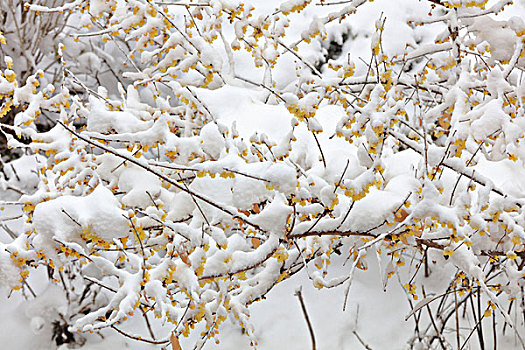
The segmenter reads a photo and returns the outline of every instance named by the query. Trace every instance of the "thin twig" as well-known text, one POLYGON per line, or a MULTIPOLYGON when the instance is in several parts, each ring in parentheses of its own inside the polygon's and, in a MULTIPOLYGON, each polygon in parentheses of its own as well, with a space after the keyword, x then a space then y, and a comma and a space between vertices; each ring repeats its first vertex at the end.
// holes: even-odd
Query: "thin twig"
POLYGON ((316 350, 316 343, 315 336, 312 325, 309 318, 304 301, 302 294, 302 290, 300 287, 295 293, 295 294, 298 298, 301 305, 302 311, 306 321, 310 335, 312 343, 312 350, 316 350))
MULTIPOLYGON (((425 305, 431 321, 433 327, 436 333, 436 336, 438 339, 442 349, 445 350, 447 349, 442 338, 441 332, 439 330, 436 324, 431 310, 429 306, 429 304, 427 304, 425 305)), ((423 295, 426 299, 426 295, 425 291, 424 286, 422 287, 423 295)))
POLYGON ((372 348, 362 340, 362 339, 358 334, 356 330, 353 330, 352 332, 358 340, 363 346, 364 348, 368 350, 372 350, 372 348))
POLYGON ((122 335, 126 337, 134 340, 156 345, 165 344, 169 343, 169 340, 161 340, 159 341, 146 339, 139 336, 135 336, 125 332, 121 330, 114 325, 109 326, 122 335))

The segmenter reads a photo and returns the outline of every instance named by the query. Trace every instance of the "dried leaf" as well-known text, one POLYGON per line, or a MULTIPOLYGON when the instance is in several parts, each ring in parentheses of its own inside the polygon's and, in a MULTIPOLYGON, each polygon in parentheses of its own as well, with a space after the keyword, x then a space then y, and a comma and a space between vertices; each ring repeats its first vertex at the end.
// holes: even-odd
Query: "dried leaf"
POLYGON ((356 267, 361 270, 367 270, 368 268, 366 264, 367 263, 365 263, 361 261, 363 260, 359 259, 356 264, 356 267))
POLYGON ((256 249, 260 246, 260 239, 254 237, 252 238, 251 239, 252 244, 255 250, 256 249))
POLYGON ((170 337, 170 342, 172 346, 172 350, 182 350, 182 349, 179 342, 178 337, 177 337, 172 333, 170 337))
POLYGON ((183 262, 187 265, 191 267, 191 261, 190 261, 186 252, 183 252, 179 254, 180 257, 183 262))
POLYGON ((401 222, 405 220, 408 215, 408 212, 406 210, 402 209, 399 209, 395 215, 394 220, 397 222, 401 222))
POLYGON ((245 231, 245 226, 244 228, 245 222, 240 218, 234 218, 234 220, 238 223, 240 231, 244 233, 245 231))
POLYGON ((438 123, 443 129, 448 130, 450 127, 451 113, 448 113, 444 112, 441 117, 438 117, 438 123))

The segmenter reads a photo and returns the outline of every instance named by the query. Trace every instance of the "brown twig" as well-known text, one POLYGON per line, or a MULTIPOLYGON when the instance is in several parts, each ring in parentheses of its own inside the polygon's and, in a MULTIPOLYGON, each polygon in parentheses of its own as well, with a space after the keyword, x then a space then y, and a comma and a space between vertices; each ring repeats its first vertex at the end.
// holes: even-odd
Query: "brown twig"
MULTIPOLYGON (((436 333, 436 337, 437 337, 443 350, 446 350, 447 348, 444 343, 441 333, 438 328, 436 324, 431 310, 428 303, 425 306, 429 315, 432 325, 436 333)), ((422 286, 423 295, 426 299, 426 295, 425 291, 424 286, 422 286)))
POLYGON ((358 340, 363 346, 364 348, 368 350, 372 350, 372 348, 362 340, 362 339, 358 334, 356 330, 353 330, 352 332, 358 340))
POLYGON ((316 343, 315 336, 312 325, 309 318, 305 304, 302 294, 302 291, 300 287, 295 293, 299 300, 302 310, 304 316, 307 324, 311 339, 312 343, 312 350, 316 350, 316 343))
POLYGON ((134 340, 157 345, 166 344, 170 342, 169 340, 159 340, 159 341, 147 339, 143 338, 139 336, 135 336, 125 332, 118 328, 114 325, 109 326, 122 335, 126 337, 134 340))

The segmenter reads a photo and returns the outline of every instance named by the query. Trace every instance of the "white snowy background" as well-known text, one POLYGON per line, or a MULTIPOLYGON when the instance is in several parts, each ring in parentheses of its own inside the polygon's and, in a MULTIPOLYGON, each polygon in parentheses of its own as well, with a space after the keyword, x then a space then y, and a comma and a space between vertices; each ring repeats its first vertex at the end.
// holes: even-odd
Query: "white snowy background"
MULTIPOLYGON (((355 272, 346 308, 343 312, 344 287, 316 290, 304 270, 276 286, 268 294, 265 300, 254 303, 251 307, 251 321, 255 327, 260 349, 308 349, 311 345, 310 335, 295 291, 301 288, 319 349, 365 349, 359 338, 372 349, 404 349, 414 334, 414 318, 404 320, 410 311, 409 298, 398 279, 405 279, 414 272, 415 264, 408 262, 409 267, 392 278, 384 292, 381 273, 374 255, 367 258, 368 270, 355 272)), ((40 268, 27 279, 37 296, 24 298, 20 292, 10 292, 5 288, 0 289, 0 349, 52 349, 52 326, 48 321, 67 308, 61 287, 48 284, 45 269, 40 268)), ((265 133, 271 139, 282 139, 290 124, 291 115, 281 106, 263 106, 246 90, 227 86, 218 91, 200 90, 199 95, 221 122, 229 126, 235 120, 240 134, 249 136, 254 132, 265 133), (239 118, 239 111, 243 111, 245 117, 239 118), (235 103, 223 103, 234 98, 235 103)), ((344 52, 350 52, 353 58, 370 59, 370 37, 375 31, 374 23, 381 16, 386 18, 384 45, 387 52, 401 52, 410 38, 406 24, 407 17, 428 12, 428 5, 416 1, 402 0, 378 0, 360 7, 358 13, 347 19, 350 30, 357 35, 345 43, 344 52)), ((381 221, 383 217, 375 217, 379 206, 391 206, 403 200, 402 175, 411 172, 411 166, 419 159, 411 150, 391 156, 390 177, 400 176, 401 185, 392 188, 391 197, 372 192, 355 210, 355 221, 367 217, 371 221, 381 221)), ((501 188, 517 196, 525 192, 525 172, 522 166, 509 161, 500 163, 496 167, 479 162, 477 169, 501 188)), ((327 139, 335 128, 336 115, 342 112, 333 106, 319 110, 317 117, 327 131, 320 136, 329 164, 338 170, 347 160, 339 158, 339 148, 346 144, 327 139)), ((103 338, 96 334, 86 335, 87 341, 80 349, 156 349, 160 347, 128 340, 110 330, 102 332, 103 338)), ((221 327, 219 345, 209 340, 205 349, 250 349, 249 340, 236 325, 227 320, 221 327)), ((431 266, 432 275, 425 284, 429 295, 442 293, 456 271, 453 265, 436 263, 431 266)), ((25 157, 12 163, 19 178, 17 188, 29 190, 38 182, 34 174, 36 157, 25 157)), ((7 244, 12 240, 7 231, 22 231, 22 221, 10 219, 21 214, 16 207, 7 207, 0 214, 0 223, 9 229, 0 229, 0 242, 7 244)), ((505 335, 499 337, 498 349, 518 349, 519 345, 513 333, 508 329, 505 335)), ((525 18, 525 1, 520 1, 509 7, 497 19, 515 16, 525 18)), ((143 319, 136 315, 124 328, 131 333, 147 334, 143 319)), ((347 274, 351 264, 345 265, 344 258, 332 259, 331 275, 347 274)), ((275 7, 274 1, 251 1, 263 13, 275 7)), ((304 156, 309 157, 313 145, 306 135, 298 141, 304 143, 304 156)), ((240 60, 237 64, 237 73, 252 75, 251 68, 240 60)), ((1 200, 16 200, 16 195, 8 189, 0 191, 1 200)), ((191 343, 200 332, 193 332, 189 339, 181 338, 182 348, 191 343)), ((152 320, 154 332, 165 333, 156 320, 152 320)), ((473 338, 466 348, 477 349, 477 339, 473 338)), ((318 14, 309 9, 303 16, 310 17, 318 14)), ((435 252, 434 260, 444 259, 441 252, 435 252)), ((130 179, 134 189, 143 182, 130 179)), ((421 31, 421 40, 427 40, 430 34, 421 31)), ((490 333, 492 325, 485 321, 486 333, 490 333)), ((213 150, 213 132, 210 131, 210 149, 213 150)), ((41 223, 47 229, 57 222, 41 223)), ((284 78, 274 77, 276 81, 284 81, 287 75, 282 72, 284 78)), ((465 321, 464 327, 473 328, 474 324, 465 321)), ((522 320, 520 332, 525 336, 524 326, 522 320)), ((297 28, 298 34, 305 28, 297 28)))

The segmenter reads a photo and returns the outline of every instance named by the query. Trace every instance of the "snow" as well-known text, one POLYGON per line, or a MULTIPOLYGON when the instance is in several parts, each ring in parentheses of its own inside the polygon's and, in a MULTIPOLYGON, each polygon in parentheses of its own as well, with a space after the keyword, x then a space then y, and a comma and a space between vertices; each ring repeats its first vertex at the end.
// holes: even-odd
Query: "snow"
POLYGON ((264 231, 271 232, 279 236, 284 237, 288 217, 293 213, 293 209, 286 204, 285 196, 281 194, 277 194, 273 200, 258 214, 251 221, 259 225, 264 231))
POLYGON ((216 90, 198 90, 197 94, 211 111, 212 115, 220 115, 222 124, 230 125, 235 121, 239 133, 243 135, 251 135, 256 132, 260 134, 264 133, 272 136, 277 140, 284 138, 290 126, 291 115, 281 106, 276 106, 264 104, 260 102, 260 93, 255 93, 251 90, 227 85, 216 90), (237 117, 241 114, 242 118, 237 117), (232 96, 235 100, 231 100, 232 96))
POLYGON ((90 131, 95 131, 100 133, 104 133, 109 131, 114 130, 120 133, 124 133, 142 131, 150 128, 153 123, 152 121, 142 121, 135 116, 127 112, 113 111, 107 111, 107 110, 103 102, 96 98, 92 98, 90 102, 93 109, 93 118, 88 119, 87 129, 90 131))
POLYGON ((125 216, 126 212, 120 209, 118 202, 111 191, 102 186, 98 186, 92 193, 84 197, 64 196, 38 204, 35 209, 34 218, 34 228, 38 234, 33 244, 48 253, 53 252, 56 244, 55 238, 62 242, 83 243, 81 235, 86 232, 106 241, 111 241, 115 238, 128 236, 129 226, 125 216))
POLYGON ((11 289, 20 284, 20 279, 18 276, 20 271, 18 266, 12 260, 10 254, 6 249, 6 245, 0 243, 0 286, 5 289, 11 289))
POLYGON ((118 188, 126 193, 122 198, 122 203, 129 206, 138 205, 136 206, 145 207, 151 203, 152 199, 160 194, 158 190, 161 184, 160 180, 155 175, 143 171, 135 166, 127 166, 119 173, 118 182, 118 188))

